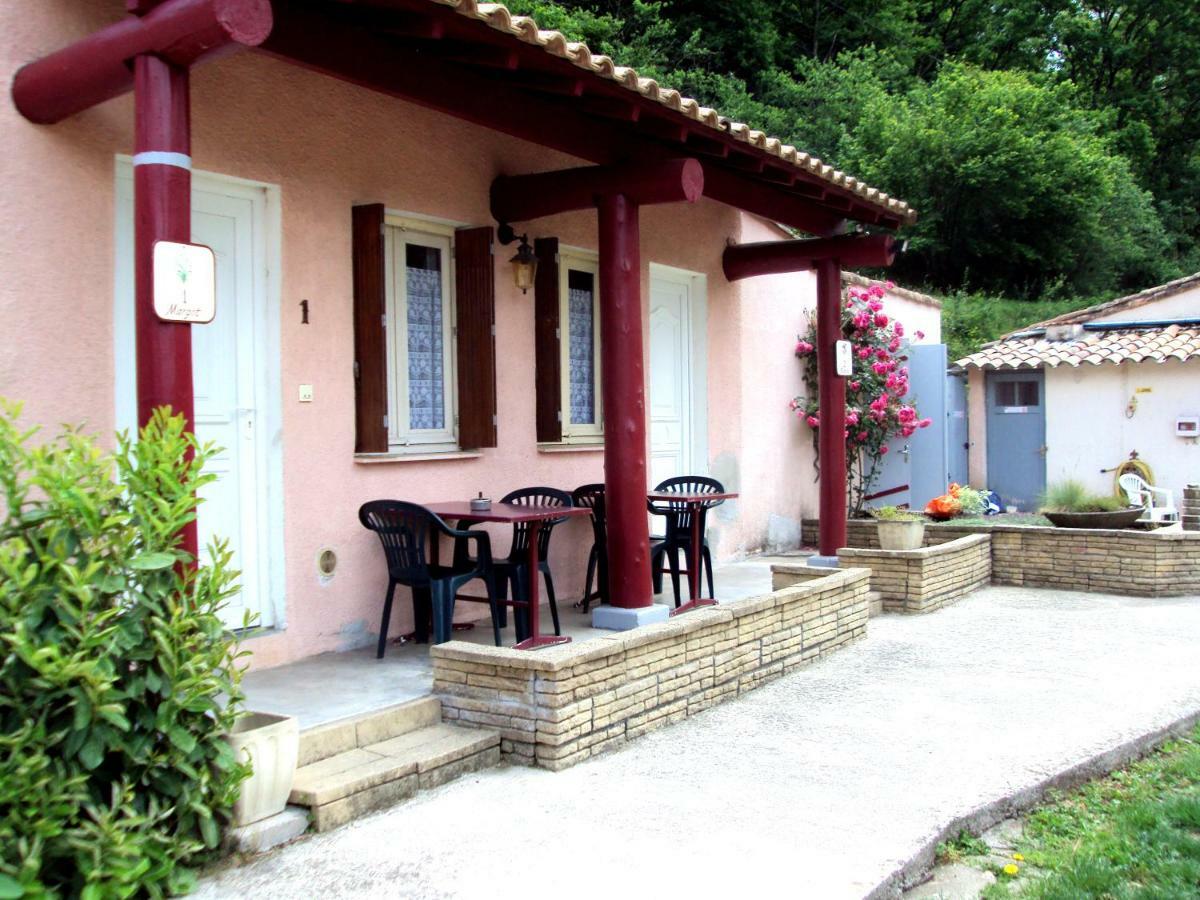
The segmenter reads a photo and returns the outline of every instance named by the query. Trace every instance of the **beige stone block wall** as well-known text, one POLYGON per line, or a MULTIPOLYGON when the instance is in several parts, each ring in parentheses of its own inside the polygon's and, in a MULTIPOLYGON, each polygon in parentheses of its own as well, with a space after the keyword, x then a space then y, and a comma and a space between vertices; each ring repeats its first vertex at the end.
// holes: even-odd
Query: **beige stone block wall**
MULTIPOLYGON (((950 523, 932 523, 926 526, 925 542, 927 546, 943 544, 971 534, 986 534, 992 537, 992 579, 993 583, 1158 597, 1177 596, 1200 593, 1200 533, 1131 530, 1065 529, 1040 526, 988 525, 963 526, 950 523)), ((879 548, 874 522, 870 520, 850 520, 847 541, 851 548, 879 548)), ((806 519, 801 532, 806 543, 815 543, 817 523, 806 519)))
POLYGON ((882 595, 884 609, 909 613, 929 612, 955 601, 989 582, 992 574, 991 538, 987 535, 969 535, 936 545, 910 551, 887 551, 874 549, 844 548, 839 551, 839 563, 844 566, 863 566, 871 569, 870 588, 882 595))
POLYGON ((530 653, 454 641, 431 648, 435 694, 442 703, 443 719, 460 725, 497 728, 501 734, 501 750, 510 760, 559 770, 661 726, 680 720, 794 670, 865 635, 868 617, 868 570, 840 568, 823 577, 758 597, 736 600, 685 614, 664 623, 530 653))

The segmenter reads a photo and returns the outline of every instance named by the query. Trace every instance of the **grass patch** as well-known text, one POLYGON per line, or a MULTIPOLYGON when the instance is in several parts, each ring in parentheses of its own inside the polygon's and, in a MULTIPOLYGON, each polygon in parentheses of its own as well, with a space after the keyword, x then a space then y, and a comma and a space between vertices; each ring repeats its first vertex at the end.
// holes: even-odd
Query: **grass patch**
POLYGON ((1003 513, 998 515, 986 516, 979 516, 957 517, 951 520, 949 524, 958 525, 986 525, 990 526, 1007 525, 1052 526, 1050 522, 1045 516, 1035 513, 1003 513))
POLYGON ((936 849, 936 860, 938 864, 954 863, 973 857, 985 855, 990 851, 987 842, 963 829, 956 838, 939 844, 936 849))
POLYGON ((1082 898, 1194 898, 1200 895, 1200 727, 1185 739, 1169 742, 1149 757, 1071 793, 1052 797, 1052 802, 1028 815, 1021 852, 1040 877, 1010 879, 987 888, 985 898, 1021 896, 1043 900, 1076 900, 1082 898))

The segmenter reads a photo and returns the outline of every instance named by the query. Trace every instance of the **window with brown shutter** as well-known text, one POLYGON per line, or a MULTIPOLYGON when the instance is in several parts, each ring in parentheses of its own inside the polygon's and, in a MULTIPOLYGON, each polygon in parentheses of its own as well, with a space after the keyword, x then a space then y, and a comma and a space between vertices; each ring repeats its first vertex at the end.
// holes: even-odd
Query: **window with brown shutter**
POLYGON ((493 229, 489 227, 458 229, 455 233, 455 271, 457 322, 457 360, 459 413, 458 434, 460 446, 466 449, 495 447, 497 442, 497 425, 494 280, 493 229))
POLYGON ((387 452, 388 448, 387 410, 388 406, 386 334, 383 324, 386 307, 385 291, 384 208, 382 203, 352 207, 354 367, 356 413, 355 450, 361 453, 387 452))
POLYGON ((558 245, 558 238, 539 238, 533 244, 538 261, 535 279, 535 381, 537 441, 541 443, 556 443, 562 440, 561 406, 560 311, 560 291, 558 245))

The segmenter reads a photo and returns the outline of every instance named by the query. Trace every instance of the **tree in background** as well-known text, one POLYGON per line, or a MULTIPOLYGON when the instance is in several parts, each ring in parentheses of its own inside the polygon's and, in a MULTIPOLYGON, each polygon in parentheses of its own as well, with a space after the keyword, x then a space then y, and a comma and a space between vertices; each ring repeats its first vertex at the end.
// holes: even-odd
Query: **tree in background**
MULTIPOLYGON (((911 203, 922 214, 913 234, 913 252, 895 270, 908 284, 959 296, 955 309, 967 310, 970 291, 1027 301, 1066 301, 1078 307, 1200 269, 1200 4, 1192 0, 1085 3, 1076 0, 767 0, 512 0, 508 5, 724 112, 796 145, 911 203)), ((1014 304, 1010 315, 976 316, 968 332, 989 323, 987 339, 1039 317, 1033 308, 1014 304)))

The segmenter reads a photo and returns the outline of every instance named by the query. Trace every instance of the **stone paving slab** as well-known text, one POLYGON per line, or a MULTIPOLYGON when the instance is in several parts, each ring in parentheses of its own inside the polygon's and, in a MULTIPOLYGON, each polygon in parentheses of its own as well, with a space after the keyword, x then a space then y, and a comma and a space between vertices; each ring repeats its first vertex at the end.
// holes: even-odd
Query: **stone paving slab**
POLYGON ((211 873, 200 884, 199 897, 446 897, 535 898, 639 896, 853 898, 891 893, 899 872, 951 823, 990 803, 1021 795, 1109 750, 1200 712, 1200 598, 1146 599, 991 586, 932 616, 884 615, 871 621, 868 639, 758 691, 559 774, 514 766, 472 775, 330 834, 306 838, 244 866, 211 873))

